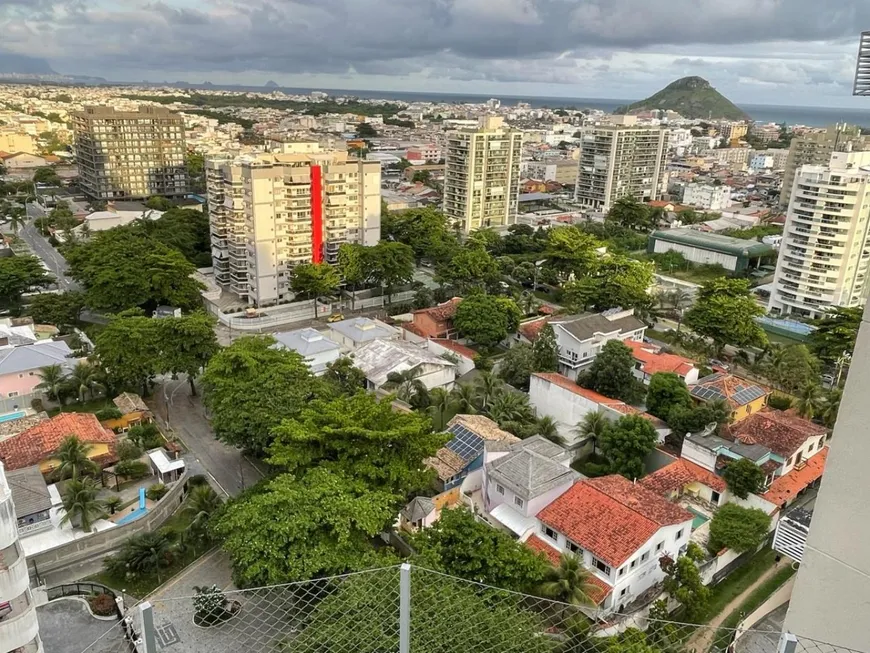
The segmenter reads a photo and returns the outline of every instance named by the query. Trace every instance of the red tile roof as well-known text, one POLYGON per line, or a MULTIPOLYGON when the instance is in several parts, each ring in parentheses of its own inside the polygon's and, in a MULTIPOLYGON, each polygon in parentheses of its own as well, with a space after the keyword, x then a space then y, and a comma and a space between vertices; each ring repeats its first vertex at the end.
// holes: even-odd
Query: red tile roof
MULTIPOLYGON (((0 460, 4 461, 7 471, 35 465, 51 457, 65 437, 75 435, 83 442, 88 444, 103 443, 109 445, 110 458, 114 456, 117 439, 114 433, 101 425, 95 415, 88 413, 62 413, 30 428, 0 443, 0 460)), ((104 462, 113 462, 107 458, 104 462)))
POLYGON ((618 567, 630 557, 663 526, 678 524, 693 519, 691 513, 637 483, 633 483, 618 475, 612 475, 579 481, 539 513, 537 519, 567 536, 571 540, 608 564, 618 567))
POLYGON ((443 321, 454 317, 457 308, 462 299, 461 297, 456 297, 436 306, 414 311, 415 314, 423 313, 427 314, 437 321, 443 321))
MULTIPOLYGON (((554 566, 559 566, 561 555, 559 551, 537 536, 533 534, 524 542, 528 547, 545 555, 550 563, 554 566)), ((595 590, 590 590, 589 595, 596 605, 601 604, 606 597, 611 593, 613 588, 604 581, 593 574, 589 574, 588 581, 595 586, 595 590)))
POLYGON ((795 498, 799 492, 820 478, 824 472, 829 448, 824 446, 823 450, 807 460, 805 466, 801 469, 794 468, 786 474, 775 479, 766 493, 761 496, 775 505, 780 506, 795 498))
POLYGON ((771 409, 765 409, 727 427, 724 431, 724 435, 746 444, 758 444, 785 458, 789 458, 797 451, 802 448, 808 438, 819 437, 828 433, 826 428, 810 421, 782 411, 771 409))
POLYGON ((684 377, 694 368, 694 361, 674 354, 662 353, 658 348, 639 341, 628 340, 624 341, 632 350, 634 358, 642 364, 642 370, 649 375, 662 372, 672 372, 684 377))
POLYGON ((518 332, 531 342, 534 342, 538 337, 541 331, 551 318, 550 316, 540 318, 521 323, 518 328, 518 332))
POLYGON ((477 352, 471 348, 449 339, 435 339, 431 339, 438 344, 466 358, 473 359, 479 356, 477 352))
POLYGON ((641 479, 640 484, 644 487, 662 496, 667 497, 673 492, 680 491, 686 486, 694 482, 702 484, 717 492, 723 493, 727 487, 724 480, 712 472, 690 461, 684 459, 680 459, 641 479))
MULTIPOLYGON (((715 399, 724 399, 733 409, 751 403, 754 399, 745 400, 736 398, 738 394, 751 388, 758 388, 763 395, 770 395, 770 390, 753 382, 729 374, 720 372, 700 379, 698 383, 690 388, 690 393, 697 399, 708 401, 715 399), (711 395, 708 390, 714 390, 717 396, 711 395)), ((751 392, 746 396, 752 396, 751 392)))

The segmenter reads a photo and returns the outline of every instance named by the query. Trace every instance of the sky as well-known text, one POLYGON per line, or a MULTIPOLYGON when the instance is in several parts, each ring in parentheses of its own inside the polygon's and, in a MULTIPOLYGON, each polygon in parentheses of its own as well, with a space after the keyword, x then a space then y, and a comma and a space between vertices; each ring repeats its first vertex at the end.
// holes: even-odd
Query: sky
POLYGON ((700 75, 736 103, 866 107, 870 99, 850 97, 859 32, 870 29, 870 0, 519 0, 0 0, 0 52, 44 57, 59 73, 100 76, 113 81, 177 81, 259 85, 271 80, 290 87, 596 98, 641 99, 681 76, 700 75))

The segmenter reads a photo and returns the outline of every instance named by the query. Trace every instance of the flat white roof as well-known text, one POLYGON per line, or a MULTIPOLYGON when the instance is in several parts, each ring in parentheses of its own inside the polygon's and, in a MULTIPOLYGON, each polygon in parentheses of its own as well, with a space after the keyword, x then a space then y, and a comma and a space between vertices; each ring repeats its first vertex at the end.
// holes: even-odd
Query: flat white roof
POLYGON ((529 530, 535 527, 536 521, 534 517, 526 517, 515 510, 507 504, 500 504, 493 509, 489 514, 493 518, 520 537, 529 530))
POLYGON ((148 452, 148 456, 157 468, 160 473, 163 474, 176 470, 185 468, 185 462, 181 459, 173 460, 168 457, 165 451, 161 448, 148 452))

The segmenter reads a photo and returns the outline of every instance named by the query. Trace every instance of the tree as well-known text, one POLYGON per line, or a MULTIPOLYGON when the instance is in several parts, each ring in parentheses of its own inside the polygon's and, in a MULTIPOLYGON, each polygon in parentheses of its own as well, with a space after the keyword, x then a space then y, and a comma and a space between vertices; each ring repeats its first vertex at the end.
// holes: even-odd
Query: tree
POLYGON ((374 138, 379 136, 379 134, 375 128, 369 123, 365 122, 360 122, 357 127, 357 136, 360 138, 374 138))
POLYGON ((554 372, 558 370, 559 358, 559 348, 555 333, 551 325, 545 324, 543 328, 540 330, 537 338, 532 345, 533 358, 532 363, 532 370, 536 372, 554 372))
POLYGON ((601 349, 589 369, 578 377, 578 384, 602 394, 607 397, 619 399, 629 403, 640 401, 643 397, 644 391, 642 383, 635 378, 633 372, 635 363, 632 351, 629 347, 619 340, 610 340, 601 349))
POLYGON ((340 393, 350 395, 358 393, 364 390, 366 381, 365 374, 359 368, 355 367, 351 358, 344 356, 328 364, 325 372, 322 378, 327 382, 332 384, 340 393))
POLYGON ((825 398, 821 413, 819 415, 826 427, 833 429, 836 422, 842 396, 842 390, 839 388, 833 388, 825 398))
POLYGON ((61 181, 55 170, 51 167, 40 167, 35 170, 32 179, 35 184, 41 184, 53 186, 61 186, 61 181))
POLYGON ((62 440, 55 454, 58 464, 55 471, 61 479, 71 478, 75 480, 84 474, 94 473, 99 467, 88 457, 92 447, 82 442, 74 435, 69 435, 62 440))
POLYGON ((161 211, 166 211, 173 208, 175 206, 172 201, 164 197, 155 195, 148 198, 145 202, 145 206, 149 209, 161 211))
POLYGON ((312 263, 310 264, 299 264, 293 267, 291 274, 291 287, 295 294, 303 294, 314 300, 314 318, 318 318, 317 305, 320 296, 331 295, 339 287, 341 280, 335 268, 325 263, 312 263))
POLYGON ((30 301, 27 312, 37 324, 43 324, 54 325, 60 328, 67 326, 76 326, 79 322, 79 316, 85 305, 85 298, 84 293, 77 291, 68 291, 59 294, 47 293, 34 296, 30 301))
POLYGON ((566 278, 572 273, 579 277, 592 270, 598 259, 597 249, 603 244, 597 239, 574 226, 551 228, 548 233, 547 247, 545 254, 549 265, 566 278))
POLYGON ((421 367, 415 367, 398 372, 393 372, 387 375, 387 381, 383 386, 384 390, 394 391, 398 399, 408 404, 415 409, 426 408, 429 404, 429 392, 427 387, 419 378, 422 372, 421 367))
POLYGON ((371 277, 374 282, 384 287, 387 293, 387 304, 391 305, 392 292, 395 286, 410 283, 413 278, 414 270, 414 257, 413 250, 407 245, 395 242, 381 241, 369 251, 368 256, 371 277))
POLYGON ((691 395, 683 379, 674 373, 656 373, 651 376, 647 392, 646 402, 647 412, 666 421, 673 409, 687 409, 693 406, 691 395))
POLYGON ((18 305, 22 294, 35 289, 44 288, 51 284, 54 279, 45 270, 38 258, 28 255, 17 255, 0 259, 0 309, 9 309, 18 305))
POLYGON ((504 382, 496 376, 490 372, 483 372, 474 380, 477 400, 480 410, 484 411, 488 411, 490 405, 495 398, 504 391, 504 382))
POLYGON ((183 508, 184 513, 192 518, 188 530, 196 535, 199 539, 208 538, 207 524, 223 504, 220 498, 210 485, 204 484, 193 487, 183 508))
POLYGON ((148 394, 149 384, 153 376, 159 372, 160 344, 157 334, 158 320, 143 316, 135 311, 118 313, 98 335, 95 341, 94 357, 105 374, 110 387, 114 389, 131 388, 144 395, 148 394))
MULTIPOLYGON (((355 292, 358 286, 365 283, 371 277, 371 267, 369 253, 370 249, 355 243, 345 243, 340 246, 338 254, 338 270, 345 283, 351 286, 355 292)), ((355 310, 355 295, 352 295, 352 310, 355 310)))
POLYGON ((794 405, 799 416, 808 419, 813 419, 813 417, 824 409, 824 397, 820 386, 815 382, 811 381, 803 385, 798 391, 797 400, 794 405))
POLYGON ((639 202, 631 196, 625 196, 618 199, 611 208, 607 215, 607 220, 615 221, 623 227, 639 231, 651 231, 655 226, 652 222, 650 212, 647 206, 639 202))
POLYGON ((660 566, 665 573, 664 588, 671 598, 679 602, 685 611, 685 618, 691 622, 696 620, 704 614, 709 604, 712 591, 704 585, 697 564, 705 558, 704 553, 696 543, 690 542, 684 555, 680 556, 675 560, 665 556, 660 561, 660 566))
POLYGON ((207 213, 191 209, 169 208, 158 220, 144 219, 138 220, 131 225, 127 229, 145 234, 150 238, 178 251, 191 263, 197 267, 209 267, 211 263, 211 245, 208 218, 207 213))
POLYGON ((745 508, 732 503, 728 503, 718 509, 710 523, 708 548, 714 554, 725 548, 733 549, 736 553, 742 553, 754 549, 760 545, 770 531, 770 517, 762 510, 755 508, 745 508))
POLYGON ((484 347, 491 347, 507 337, 511 330, 518 323, 520 315, 519 309, 513 300, 485 294, 475 294, 466 298, 458 305, 454 319, 454 324, 459 334, 484 347))
POLYGON ((502 358, 498 371, 498 376, 508 384, 528 392, 531 373, 534 371, 534 354, 532 345, 521 343, 510 348, 502 358))
POLYGON ((204 167, 204 155, 196 152, 188 152, 185 157, 185 161, 188 175, 191 183, 191 190, 195 193, 201 193, 205 192, 204 167))
POLYGON ((561 553, 559 565, 550 567, 546 572, 543 582, 539 585, 538 590, 541 595, 554 600, 572 605, 594 605, 592 595, 601 591, 591 580, 591 573, 582 564, 579 558, 573 554, 561 553))
POLYGON ((158 584, 161 584, 160 568, 168 565, 171 548, 171 542, 166 534, 159 532, 145 532, 128 539, 123 546, 120 554, 126 562, 129 569, 140 574, 155 574, 158 584))
POLYGON ((612 423, 607 417, 603 411, 597 410, 598 411, 586 413, 582 419, 575 427, 574 431, 579 437, 581 442, 588 440, 592 440, 593 447, 592 452, 595 453, 598 444, 611 427, 612 423))
POLYGON ((412 561, 425 568, 440 571, 472 581, 518 592, 528 592, 537 587, 545 577, 549 565, 542 556, 506 534, 479 521, 464 507, 443 510, 440 519, 430 527, 422 530, 412 536, 411 544, 418 556, 412 561))
POLYGON ((456 414, 454 396, 443 387, 439 387, 432 390, 430 394, 428 412, 432 419, 432 425, 433 429, 440 432, 444 431, 449 421, 456 414))
POLYGON ((66 386, 66 373, 60 364, 53 364, 39 368, 38 374, 41 380, 34 388, 41 391, 45 392, 48 397, 56 401, 61 402, 61 395, 66 386))
POLYGON ((652 423, 640 415, 633 414, 621 417, 609 428, 605 431, 601 439, 600 446, 602 452, 608 461, 611 473, 618 473, 631 480, 638 479, 644 475, 644 459, 656 446, 658 439, 658 435, 652 423))
POLYGON ((311 373, 303 358, 295 352, 284 349, 273 348, 275 341, 272 337, 248 336, 240 338, 213 356, 202 375, 203 400, 211 415, 211 425, 218 439, 250 451, 264 452, 272 440, 271 431, 284 419, 297 416, 305 404, 323 393, 323 386, 311 373))
POLYGON ((472 383, 457 383, 454 387, 451 392, 453 396, 457 411, 457 414, 475 414, 478 410, 477 406, 478 402, 478 389, 472 383))
POLYGON ((275 439, 268 450, 270 464, 300 476, 313 468, 333 470, 379 491, 391 492, 401 500, 412 491, 425 489, 431 480, 431 471, 422 465, 423 459, 431 456, 449 440, 446 435, 431 432, 427 418, 419 414, 393 411, 390 401, 380 401, 372 394, 360 393, 350 396, 340 396, 329 400, 319 399, 309 402, 297 417, 285 419, 274 430, 275 439))
POLYGON ((394 519, 396 506, 395 496, 388 492, 374 490, 346 475, 324 467, 312 469, 300 477, 286 473, 261 483, 253 490, 232 501, 215 518, 211 527, 215 535, 220 538, 233 566, 235 580, 243 586, 271 585, 348 572, 376 565, 378 557, 370 541, 394 519))
POLYGON ((86 397, 93 398, 96 392, 104 389, 101 380, 102 376, 99 370, 92 364, 86 361, 78 361, 70 373, 66 378, 66 383, 77 396, 79 401, 84 402, 86 397))
POLYGON ((669 411, 667 419, 668 426, 672 429, 672 435, 668 437, 679 446, 686 433, 702 431, 709 424, 714 423, 720 426, 729 422, 731 417, 732 411, 726 402, 720 400, 686 407, 678 405, 674 407, 669 411))
POLYGON ((537 435, 540 435, 554 443, 564 447, 567 443, 564 437, 560 435, 557 421, 549 416, 545 415, 535 419, 534 429, 537 435))
POLYGON ((521 437, 525 437, 524 427, 534 423, 534 412, 529 403, 529 398, 527 394, 504 389, 497 393, 488 406, 487 411, 490 418, 499 424, 499 427, 521 437))
POLYGON ((819 360, 811 354, 808 348, 803 343, 784 347, 776 352, 775 356, 770 359, 766 368, 766 375, 782 389, 793 394, 806 384, 814 382, 818 379, 820 371, 819 360))
POLYGON ((763 346, 768 341, 765 332, 754 318, 764 315, 764 308, 757 303, 750 292, 749 281, 742 279, 723 278, 713 279, 703 285, 692 308, 687 311, 684 321, 686 325, 700 335, 711 339, 719 352, 727 343, 739 347, 763 346))
POLYGON ((169 317, 158 320, 155 334, 161 344, 159 366, 161 372, 174 374, 186 374, 191 390, 191 395, 196 395, 195 380, 220 348, 218 344, 214 328, 217 321, 211 316, 201 311, 178 317, 169 317))
POLYGON ((448 227, 446 217, 439 211, 428 207, 392 213, 382 216, 381 233, 382 241, 393 241, 403 243, 411 247, 418 262, 426 259, 435 262, 448 261, 458 247, 455 236, 448 227))
POLYGON ((597 264, 592 280, 587 281, 587 287, 593 288, 589 301, 599 312, 612 308, 634 308, 640 311, 647 311, 653 302, 648 289, 654 284, 654 267, 652 263, 636 261, 625 256, 612 256, 597 264))
POLYGON ((742 499, 746 499, 748 495, 756 493, 762 488, 765 478, 765 473, 760 467, 749 459, 742 458, 735 461, 729 462, 723 470, 722 475, 726 482, 729 490, 735 495, 742 499))
POLYGON ((820 318, 814 321, 815 330, 811 332, 807 340, 810 349, 820 360, 828 364, 835 364, 844 353, 851 355, 854 349, 855 343, 863 312, 863 307, 832 307, 820 318))
POLYGON ((470 244, 460 250, 446 263, 439 267, 436 279, 441 283, 446 283, 456 287, 464 294, 473 288, 483 289, 499 280, 500 276, 500 270, 498 264, 491 254, 478 244, 470 244))
POLYGON ((65 513, 60 523, 69 523, 78 524, 85 533, 90 533, 94 517, 99 514, 102 509, 102 505, 97 499, 98 486, 91 478, 74 478, 66 483, 62 497, 62 503, 65 513))

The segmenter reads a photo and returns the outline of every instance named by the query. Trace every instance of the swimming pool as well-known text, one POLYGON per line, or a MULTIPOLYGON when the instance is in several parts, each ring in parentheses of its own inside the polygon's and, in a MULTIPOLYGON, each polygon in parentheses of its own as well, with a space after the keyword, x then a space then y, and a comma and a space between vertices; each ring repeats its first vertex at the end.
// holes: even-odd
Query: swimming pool
POLYGON ((21 418, 26 416, 25 411, 15 411, 17 412, 8 413, 0 416, 0 423, 10 421, 21 418))
POLYGON ((709 521, 709 517, 701 513, 690 507, 688 507, 689 512, 691 512, 694 516, 692 524, 692 531, 696 530, 705 523, 709 521))
POLYGON ((138 519, 143 516, 147 513, 147 508, 143 507, 139 507, 134 511, 120 519, 119 518, 116 522, 117 525, 123 525, 129 523, 138 519))

